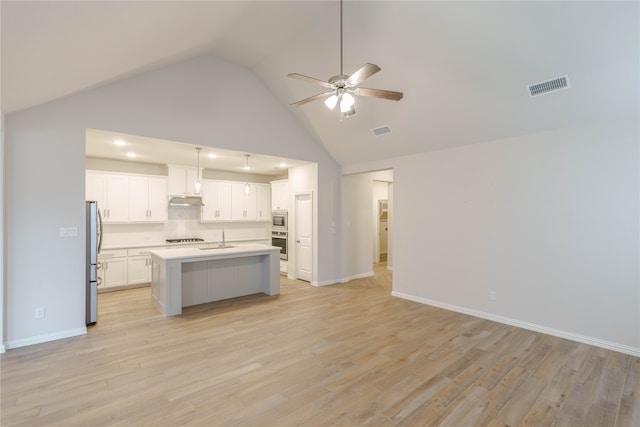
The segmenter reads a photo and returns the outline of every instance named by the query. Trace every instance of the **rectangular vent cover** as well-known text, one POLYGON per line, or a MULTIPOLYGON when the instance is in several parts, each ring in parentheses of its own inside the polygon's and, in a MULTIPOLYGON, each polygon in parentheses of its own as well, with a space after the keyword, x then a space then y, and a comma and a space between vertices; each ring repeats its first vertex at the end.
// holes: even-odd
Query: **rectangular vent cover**
POLYGON ((380 136, 389 133, 391 133, 391 130, 389 126, 383 126, 381 127, 375 128, 371 130, 375 136, 380 136))
POLYGON ((566 89, 571 88, 568 74, 553 79, 529 85, 528 89, 530 97, 540 96, 541 95, 566 89))

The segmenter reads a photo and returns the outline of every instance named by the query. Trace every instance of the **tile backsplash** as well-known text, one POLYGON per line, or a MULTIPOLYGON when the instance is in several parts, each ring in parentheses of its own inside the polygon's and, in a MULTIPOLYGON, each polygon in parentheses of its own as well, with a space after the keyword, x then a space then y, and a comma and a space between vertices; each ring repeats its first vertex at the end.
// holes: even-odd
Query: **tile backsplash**
POLYGON ((157 244, 172 238, 192 238, 196 237, 216 241, 221 239, 221 233, 224 228, 226 240, 258 238, 271 238, 271 222, 237 222, 203 223, 199 222, 200 210, 196 207, 174 207, 170 206, 168 212, 168 222, 162 223, 105 224, 103 245, 107 246, 139 244, 157 244))

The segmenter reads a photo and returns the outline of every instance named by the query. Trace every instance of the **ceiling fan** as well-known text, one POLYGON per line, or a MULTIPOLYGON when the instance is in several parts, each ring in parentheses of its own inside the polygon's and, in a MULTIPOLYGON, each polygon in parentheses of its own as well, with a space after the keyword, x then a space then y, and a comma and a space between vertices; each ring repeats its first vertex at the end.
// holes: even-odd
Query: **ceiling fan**
POLYGON ((315 78, 296 73, 289 73, 288 77, 305 81, 330 89, 330 91, 315 95, 290 104, 293 106, 299 106, 315 100, 325 98, 325 105, 329 108, 333 110, 338 103, 340 104, 340 111, 346 118, 356 113, 354 107, 355 99, 352 95, 365 96, 397 101, 403 98, 403 93, 399 92, 377 89, 358 87, 358 85, 368 78, 382 69, 374 64, 366 63, 351 75, 345 75, 343 71, 343 25, 342 0, 340 0, 340 74, 333 76, 327 82, 315 78))

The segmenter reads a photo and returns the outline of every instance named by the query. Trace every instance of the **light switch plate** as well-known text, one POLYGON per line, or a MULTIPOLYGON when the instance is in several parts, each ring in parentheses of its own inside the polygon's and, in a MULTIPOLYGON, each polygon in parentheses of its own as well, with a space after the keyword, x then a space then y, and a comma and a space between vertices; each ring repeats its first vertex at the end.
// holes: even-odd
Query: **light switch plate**
POLYGON ((78 235, 78 227, 60 227, 59 232, 59 237, 77 237, 78 235))

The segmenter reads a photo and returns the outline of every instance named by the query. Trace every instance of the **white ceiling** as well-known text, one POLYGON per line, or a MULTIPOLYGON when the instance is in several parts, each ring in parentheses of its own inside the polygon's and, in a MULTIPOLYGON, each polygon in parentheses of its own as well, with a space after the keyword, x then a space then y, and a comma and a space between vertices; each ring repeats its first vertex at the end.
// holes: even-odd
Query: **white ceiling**
MULTIPOLYGON (((328 111, 320 101, 291 109, 291 113, 342 165, 486 141, 638 114, 640 35, 638 2, 500 2, 346 1, 344 7, 344 70, 349 75, 367 61, 379 65, 383 70, 366 81, 364 86, 405 92, 404 100, 397 102, 362 97, 356 100, 357 114, 341 123, 338 113, 328 111), (572 89, 535 98, 528 97, 526 85, 569 73, 572 89), (370 129, 388 124, 394 132, 375 138, 370 129)), ((2 72, 2 110, 6 114, 188 58, 209 54, 249 68, 284 105, 323 91, 320 87, 285 77, 292 71, 325 80, 339 72, 339 9, 337 1, 254 1, 28 2, 1 1, 2 72)))
MULTIPOLYGON (((198 152, 195 145, 94 129, 88 129, 86 133, 86 157, 163 165, 170 164, 193 166, 198 165, 198 152), (116 145, 116 141, 121 141, 121 145, 116 145), (129 153, 133 153, 133 157, 129 157, 129 153)), ((284 158, 205 147, 200 147, 199 166, 206 169, 272 176, 286 176, 289 168, 302 166, 308 164, 308 162, 284 158), (249 170, 245 169, 248 163, 249 170)))

